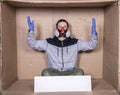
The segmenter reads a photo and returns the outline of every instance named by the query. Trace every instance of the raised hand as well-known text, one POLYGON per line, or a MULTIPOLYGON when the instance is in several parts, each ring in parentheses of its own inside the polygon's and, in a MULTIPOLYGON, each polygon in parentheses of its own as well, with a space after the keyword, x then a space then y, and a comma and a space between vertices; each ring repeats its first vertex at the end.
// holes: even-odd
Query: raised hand
POLYGON ((29 15, 27 18, 28 28, 29 26, 29 31, 33 31, 34 33, 34 20, 32 20, 31 22, 30 17, 29 15))
POLYGON ((92 32, 90 32, 94 35, 97 35, 96 28, 96 22, 95 18, 92 18, 92 32))

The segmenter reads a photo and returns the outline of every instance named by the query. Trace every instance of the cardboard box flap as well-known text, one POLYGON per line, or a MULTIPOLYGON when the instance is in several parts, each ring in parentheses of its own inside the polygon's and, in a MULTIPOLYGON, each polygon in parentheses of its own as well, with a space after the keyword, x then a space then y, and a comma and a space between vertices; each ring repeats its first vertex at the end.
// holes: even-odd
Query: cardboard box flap
POLYGON ((104 7, 109 5, 117 1, 118 0, 26 0, 28 1, 22 0, 0 0, 7 3, 15 7, 104 7))

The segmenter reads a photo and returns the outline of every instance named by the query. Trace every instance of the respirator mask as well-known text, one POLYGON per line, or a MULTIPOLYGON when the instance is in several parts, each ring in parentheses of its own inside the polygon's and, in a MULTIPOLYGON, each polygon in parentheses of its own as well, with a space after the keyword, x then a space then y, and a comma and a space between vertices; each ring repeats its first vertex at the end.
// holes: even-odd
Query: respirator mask
POLYGON ((70 31, 68 30, 69 26, 68 22, 66 20, 62 19, 58 21, 56 25, 56 29, 55 34, 56 37, 66 37, 66 38, 70 37, 70 31), (63 28, 65 27, 58 28, 58 23, 60 23, 61 22, 65 22, 67 25, 67 29, 63 28))

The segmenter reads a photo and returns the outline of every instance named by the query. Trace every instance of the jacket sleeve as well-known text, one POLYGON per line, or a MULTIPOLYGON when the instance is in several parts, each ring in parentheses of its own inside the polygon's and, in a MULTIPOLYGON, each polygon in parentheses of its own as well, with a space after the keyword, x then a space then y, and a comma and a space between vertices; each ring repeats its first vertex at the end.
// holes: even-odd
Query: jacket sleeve
POLYGON ((88 42, 80 40, 79 39, 77 43, 78 49, 78 51, 83 51, 92 50, 96 48, 98 42, 98 38, 97 35, 91 35, 91 37, 89 41, 88 42))
POLYGON ((41 51, 46 51, 47 47, 47 43, 48 44, 46 40, 35 40, 34 32, 30 33, 32 32, 28 32, 27 37, 28 44, 31 48, 41 51))

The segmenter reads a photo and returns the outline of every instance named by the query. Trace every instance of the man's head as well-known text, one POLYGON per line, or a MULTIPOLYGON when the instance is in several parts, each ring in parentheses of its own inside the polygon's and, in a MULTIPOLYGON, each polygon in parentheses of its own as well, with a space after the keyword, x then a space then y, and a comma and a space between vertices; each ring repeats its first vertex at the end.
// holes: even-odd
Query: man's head
POLYGON ((56 31, 55 36, 60 37, 69 37, 70 36, 70 32, 68 30, 69 26, 68 22, 64 19, 61 19, 57 21, 56 25, 57 33, 56 31))

